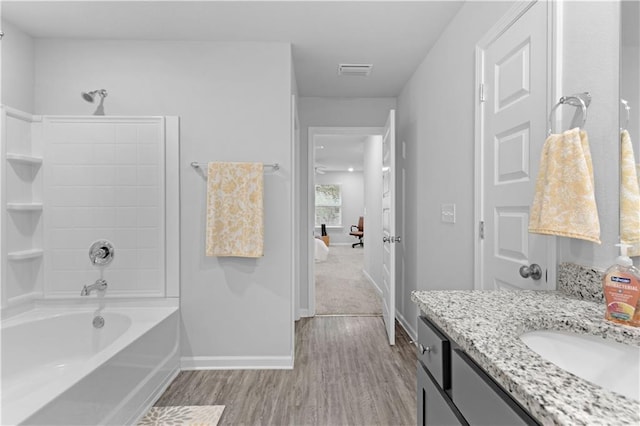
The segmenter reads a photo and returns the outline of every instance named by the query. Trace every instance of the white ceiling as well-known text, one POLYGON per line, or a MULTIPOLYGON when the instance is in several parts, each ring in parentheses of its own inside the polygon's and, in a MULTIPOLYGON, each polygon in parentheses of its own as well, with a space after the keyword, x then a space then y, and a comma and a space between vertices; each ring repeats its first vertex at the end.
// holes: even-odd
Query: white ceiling
POLYGON ((462 5, 461 1, 232 1, 26 1, 4 0, 2 4, 2 16, 35 38, 181 40, 245 41, 291 42, 293 47, 293 59, 300 96, 349 97, 395 97, 427 53, 441 32, 462 5), (373 71, 370 77, 337 77, 338 63, 374 63, 373 71))
POLYGON ((368 136, 354 135, 317 135, 314 137, 315 149, 315 165, 325 171, 347 171, 348 168, 353 167, 355 171, 362 171, 364 160, 364 142, 368 136))

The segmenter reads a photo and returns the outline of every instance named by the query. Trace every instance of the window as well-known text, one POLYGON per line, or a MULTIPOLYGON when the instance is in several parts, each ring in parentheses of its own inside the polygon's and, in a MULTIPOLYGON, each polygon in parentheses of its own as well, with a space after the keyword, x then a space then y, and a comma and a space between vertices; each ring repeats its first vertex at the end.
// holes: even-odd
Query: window
POLYGON ((342 211, 341 188, 339 184, 317 184, 315 187, 315 225, 319 226, 324 223, 328 226, 342 226, 342 211))

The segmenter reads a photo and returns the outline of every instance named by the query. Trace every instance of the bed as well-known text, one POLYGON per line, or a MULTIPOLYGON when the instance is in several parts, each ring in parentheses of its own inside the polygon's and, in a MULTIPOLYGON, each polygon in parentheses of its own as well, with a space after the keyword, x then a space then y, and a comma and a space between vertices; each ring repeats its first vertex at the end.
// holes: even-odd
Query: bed
POLYGON ((316 262, 323 262, 327 260, 329 249, 322 239, 318 238, 314 238, 315 242, 315 254, 314 258, 316 262))

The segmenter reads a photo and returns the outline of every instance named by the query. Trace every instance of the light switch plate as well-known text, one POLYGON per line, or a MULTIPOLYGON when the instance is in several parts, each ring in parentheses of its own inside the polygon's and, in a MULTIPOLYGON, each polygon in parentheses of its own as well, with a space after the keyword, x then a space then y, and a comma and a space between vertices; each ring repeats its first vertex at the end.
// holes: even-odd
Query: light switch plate
POLYGON ((441 207, 441 221, 447 223, 455 223, 456 219, 455 204, 442 204, 441 207))

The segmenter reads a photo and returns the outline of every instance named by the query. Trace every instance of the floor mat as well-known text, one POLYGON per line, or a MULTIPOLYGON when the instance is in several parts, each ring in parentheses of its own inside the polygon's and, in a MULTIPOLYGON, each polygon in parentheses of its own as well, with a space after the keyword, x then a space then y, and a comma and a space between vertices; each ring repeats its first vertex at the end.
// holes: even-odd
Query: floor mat
POLYGON ((212 426, 217 425, 222 415, 225 405, 207 405, 205 406, 168 406, 152 407, 138 424, 138 426, 212 426))

